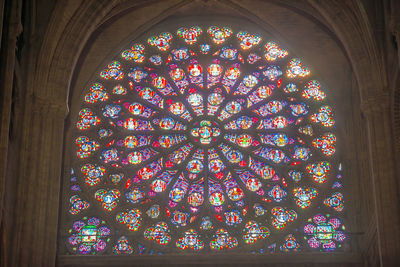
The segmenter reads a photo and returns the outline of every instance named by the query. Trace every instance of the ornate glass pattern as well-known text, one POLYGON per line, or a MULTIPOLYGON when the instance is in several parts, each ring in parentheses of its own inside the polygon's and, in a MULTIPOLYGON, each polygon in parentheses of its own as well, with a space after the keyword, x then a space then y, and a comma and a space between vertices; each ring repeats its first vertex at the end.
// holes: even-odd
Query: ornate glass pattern
POLYGON ((341 167, 338 160, 335 128, 334 109, 329 103, 328 89, 314 77, 304 61, 293 56, 279 44, 259 34, 243 29, 235 30, 229 27, 188 25, 168 32, 161 32, 142 41, 135 42, 106 65, 86 91, 74 128, 73 138, 72 169, 68 197, 68 215, 72 225, 67 242, 71 254, 155 254, 184 252, 189 253, 244 251, 255 253, 294 252, 319 249, 324 252, 338 250, 346 239, 343 221, 344 200, 341 167))

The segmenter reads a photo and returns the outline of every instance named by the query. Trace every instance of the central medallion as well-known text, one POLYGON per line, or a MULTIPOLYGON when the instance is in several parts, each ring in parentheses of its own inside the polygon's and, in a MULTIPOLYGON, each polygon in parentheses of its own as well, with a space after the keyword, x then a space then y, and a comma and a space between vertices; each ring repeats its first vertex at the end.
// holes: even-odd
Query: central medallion
POLYGON ((216 141, 216 137, 220 136, 221 132, 216 122, 212 122, 208 120, 203 120, 199 122, 195 122, 191 131, 191 135, 196 139, 194 140, 200 143, 200 144, 207 145, 211 143, 216 141))

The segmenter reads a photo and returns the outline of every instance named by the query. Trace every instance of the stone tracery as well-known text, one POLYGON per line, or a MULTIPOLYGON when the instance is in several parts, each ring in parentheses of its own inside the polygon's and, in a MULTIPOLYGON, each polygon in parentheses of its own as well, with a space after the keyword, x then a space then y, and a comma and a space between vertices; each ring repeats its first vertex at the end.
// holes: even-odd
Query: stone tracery
MULTIPOLYGON (((136 214, 143 215, 151 203, 160 207, 152 218, 155 226, 145 231, 144 237, 166 246, 171 238, 169 227, 195 227, 200 220, 212 226, 222 223, 228 228, 217 228, 216 239, 202 227, 195 228, 196 237, 210 244, 197 248, 236 248, 243 238, 240 230, 247 221, 261 219, 280 231, 287 228, 296 231, 290 224, 299 220, 307 221, 301 215, 303 209, 312 205, 317 194, 329 197, 329 189, 318 188, 318 184, 340 184, 341 174, 336 161, 329 163, 335 152, 334 120, 332 107, 325 105, 326 94, 317 80, 308 81, 310 69, 304 66, 299 58, 289 59, 288 52, 272 41, 260 47, 261 36, 241 31, 233 39, 231 28, 208 27, 208 35, 202 35, 202 27, 178 29, 176 38, 169 32, 148 38, 149 47, 138 43, 126 50, 100 73, 101 80, 94 83, 87 95, 77 124, 78 134, 83 132, 89 136, 77 136, 78 156, 85 152, 85 161, 75 161, 73 169, 81 171, 72 183, 80 190, 91 192, 93 187, 97 189, 95 196, 105 210, 129 213, 127 207, 139 208, 136 214), (314 185, 311 189, 295 188, 299 184, 314 185), (216 241, 230 239, 231 245, 216 241), (301 209, 293 210, 295 200, 301 209), (82 141, 97 140, 84 146, 82 141), (257 197, 257 209, 251 210, 257 197), (322 136, 313 141, 308 137, 322 136), (336 177, 329 173, 335 168, 336 177)), ((140 226, 137 215, 133 223, 128 217, 124 222, 128 225, 134 223, 136 231, 140 226)), ((270 243, 278 242, 271 234, 270 243)), ((330 212, 342 211, 331 208, 330 212)), ((140 243, 141 237, 134 240, 140 243)))

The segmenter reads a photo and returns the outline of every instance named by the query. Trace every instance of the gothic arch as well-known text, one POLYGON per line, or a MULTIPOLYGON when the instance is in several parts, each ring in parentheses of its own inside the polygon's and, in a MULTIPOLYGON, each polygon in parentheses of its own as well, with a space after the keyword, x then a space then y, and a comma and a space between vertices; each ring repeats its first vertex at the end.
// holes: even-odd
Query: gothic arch
MULTIPOLYGON (((28 202, 29 211, 24 218, 20 216, 16 223, 16 234, 11 248, 15 255, 21 255, 10 260, 15 265, 31 262, 39 264, 53 265, 54 261, 58 210, 62 159, 63 130, 64 126, 63 121, 67 112, 71 111, 70 116, 77 112, 74 99, 80 89, 85 87, 89 78, 83 74, 74 74, 78 62, 83 68, 89 64, 93 66, 100 66, 103 62, 93 56, 91 49, 97 45, 105 55, 111 53, 111 47, 117 47, 110 42, 106 45, 100 45, 98 40, 107 40, 106 31, 112 31, 119 21, 114 17, 121 13, 129 17, 129 12, 137 14, 146 9, 157 7, 161 14, 165 11, 170 15, 176 12, 190 10, 190 4, 207 7, 215 2, 199 1, 194 3, 174 1, 158 1, 134 3, 130 6, 124 2, 96 1, 85 1, 85 5, 69 6, 64 3, 58 3, 53 13, 51 26, 46 33, 37 64, 29 76, 27 102, 33 113, 27 107, 23 119, 27 122, 31 121, 34 126, 25 133, 22 142, 23 147, 29 144, 35 148, 30 151, 25 151, 21 156, 24 168, 19 171, 18 176, 36 184, 35 177, 42 177, 38 185, 42 187, 46 193, 41 195, 39 205, 31 205, 40 194, 22 186, 18 188, 18 195, 27 195, 17 200, 16 209, 20 214, 25 214, 25 209, 28 202), (39 214, 42 219, 33 223, 37 233, 24 237, 22 229, 39 214), (49 125, 50 129, 46 134, 38 129, 39 125, 49 125), (48 151, 42 146, 48 142, 54 149, 48 151), (28 250, 18 244, 36 244, 28 250), (42 118, 42 111, 50 113, 48 117, 42 118), (40 171, 43 164, 49 171, 40 171), (69 94, 72 106, 68 106, 69 94), (44 218, 49 218, 45 227, 44 218)), ((360 90, 375 92, 377 88, 385 88, 381 75, 376 76, 380 71, 373 70, 357 59, 372 58, 378 62, 376 48, 372 41, 368 41, 370 47, 365 50, 364 41, 372 39, 364 18, 360 19, 362 26, 348 23, 335 17, 338 13, 346 13, 347 18, 353 17, 351 11, 361 12, 357 6, 338 12, 338 6, 331 3, 306 2, 299 13, 285 8, 292 4, 279 2, 265 3, 260 1, 250 5, 245 12, 229 11, 238 16, 250 17, 258 12, 255 4, 269 5, 286 10, 290 14, 304 18, 303 13, 318 13, 318 23, 310 23, 324 38, 328 35, 322 31, 319 22, 332 29, 336 36, 344 36, 340 39, 347 52, 347 56, 357 55, 347 70, 353 70, 358 81, 355 86, 350 74, 341 73, 349 83, 342 86, 342 93, 349 89, 351 100, 357 104, 347 106, 346 110, 352 114, 354 123, 362 129, 365 124, 359 116, 360 90), (347 44, 353 37, 353 32, 359 32, 360 36, 357 43, 347 44), (374 77, 373 84, 368 84, 368 77, 374 77), (342 34, 336 32, 340 27, 342 34)), ((360 159, 372 161, 375 157, 386 152, 371 144, 372 156, 363 156, 369 154, 360 147, 368 142, 362 130, 356 132, 351 130, 352 126, 347 124, 352 139, 348 142, 350 153, 349 160, 357 166, 351 173, 355 183, 351 188, 355 189, 357 183, 361 183, 360 176, 368 176, 368 167, 371 163, 356 165, 360 159), (357 159, 356 153, 350 151, 361 151, 361 158, 357 159)), ((360 206, 362 202, 371 203, 367 192, 371 189, 365 184, 361 192, 356 192, 355 196, 362 196, 354 206, 360 206)), ((138 33, 159 21, 142 17, 138 33)), ((219 5, 226 6, 237 10, 239 4, 233 1, 216 2, 219 5)), ((364 210, 360 218, 351 223, 357 229, 357 225, 371 214, 364 210)), ((322 69, 321 73, 334 85, 334 79, 322 69)), ((261 24, 269 18, 258 15, 256 20, 261 24)), ((360 261, 360 258, 349 256, 343 261, 360 261)), ((365 228, 371 229, 373 241, 374 223, 365 228)), ((118 44, 123 42, 127 37, 112 41, 118 44)), ((60 258, 60 264, 68 264, 68 260, 60 258)), ((305 49, 296 51, 296 54, 306 54, 305 49)), ((346 56, 342 54, 343 62, 348 66, 346 56)), ((319 41, 318 33, 310 40, 319 41)), ((315 62, 314 66, 323 66, 323 63, 315 62)), ((364 93, 366 95, 375 97, 375 93, 364 93)), ((372 65, 379 70, 380 63, 372 65)), ((361 251, 354 250, 355 255, 360 255, 361 251)), ((341 100, 339 91, 336 99, 341 100)), ((372 99, 367 104, 375 104, 372 99)), ((89 69, 87 73, 95 73, 89 69)), ((374 210, 369 206, 366 210, 374 210)), ((70 123, 68 117, 66 126, 70 123)), ((326 46, 325 42, 320 51, 326 46)), ((150 14, 149 10, 143 13, 150 14)), ((303 57, 309 59, 309 55, 303 57)))
MULTIPOLYGON (((93 46, 96 46, 96 48, 92 48, 93 50, 88 53, 89 55, 92 51, 96 51, 96 54, 105 54, 109 55, 112 54, 115 49, 115 47, 114 49, 110 43, 106 46, 98 45, 94 44, 93 46), (103 49, 105 52, 102 53, 96 49, 98 48, 103 49)), ((78 97, 81 98, 83 93, 81 90, 83 89, 78 86, 77 85, 75 90, 79 90, 73 92, 71 99, 74 99, 71 101, 74 106, 74 103, 78 103, 77 98, 73 93, 77 93, 78 97)), ((103 40, 101 34, 98 35, 96 40, 98 44, 103 42, 105 43, 107 39, 107 36, 109 39, 109 35, 106 33, 104 38, 103 40)), ((104 60, 101 60, 101 58, 94 58, 94 59, 90 59, 87 61, 93 63, 93 61, 91 60, 96 60, 99 64, 93 64, 93 65, 97 66, 101 64, 104 64, 104 60)), ((126 42, 126 40, 130 40, 132 38, 132 34, 129 35, 131 36, 125 36, 124 38, 120 39, 120 43, 126 42)), ((335 42, 329 41, 331 42, 330 46, 332 46, 338 51, 336 55, 336 56, 341 53, 342 53, 336 46, 335 42)), ((92 68, 93 70, 93 67, 87 64, 83 64, 82 68, 80 69, 84 69, 86 70, 92 68)), ((71 117, 73 117, 75 113, 80 111, 76 108, 72 108, 71 111, 71 117)), ((341 67, 343 68, 344 64, 346 64, 346 59, 342 56, 343 59, 341 67)), ((259 23, 261 28, 262 27, 267 27, 264 25, 269 25, 264 23, 259 23)), ((105 31, 113 32, 114 31, 112 27, 109 28, 111 29, 106 29, 105 31)), ((322 69, 317 72, 321 73, 324 73, 323 68, 320 68, 322 69)), ((79 84, 80 81, 78 76, 76 84, 79 84)), ((158 31, 160 31, 163 27, 158 26, 158 31)), ((128 14, 125 19, 126 20, 130 19, 129 18, 128 14)), ((326 68, 325 73, 325 74, 329 73, 329 72, 326 68)), ((174 11, 176 12, 174 13, 179 13, 179 9, 174 11)), ((114 23, 117 25, 121 25, 122 23, 120 24, 117 22, 114 23)), ((280 31, 276 29, 275 28, 275 32, 277 33, 280 31)), ((118 43, 118 38, 116 38, 116 39, 115 43, 118 43)), ((230 18, 230 20, 234 21, 235 19, 234 18, 230 18)), ((85 73, 86 77, 86 81, 87 80, 89 79, 85 73)), ((148 25, 144 27, 150 27, 150 24, 148 24, 148 25)), ((163 23, 161 19, 160 18, 161 22, 160 21, 159 24, 163 23)), ((95 56, 95 52, 94 54, 93 52, 92 57, 95 56)), ((133 33, 133 35, 137 35, 137 33, 133 33)), ((253 18, 251 18, 251 20, 256 20, 253 18)), ((121 18, 123 22, 124 18, 121 18)), ((170 20, 168 24, 171 24, 170 20)), ((287 41, 288 44, 291 41, 287 41)), ((306 47, 306 44, 304 44, 304 47, 306 47)), ((122 47, 119 45, 116 47, 122 47)), ((89 71, 85 72, 89 74, 89 71)), ((87 56, 90 58, 91 55, 87 56)), ((286 15, 290 14, 289 12, 288 14, 284 14, 286 15)), ((77 73, 76 75, 81 75, 77 73)), ((337 95, 335 94, 336 98, 338 94, 337 95)), ((317 64, 319 63, 315 63, 313 64, 317 64)), ((331 81, 334 83, 338 83, 331 81)), ((237 13, 241 14, 240 12, 237 13)), ((346 86, 341 85, 344 87, 346 86)), ((246 18, 249 19, 249 17, 246 18)))

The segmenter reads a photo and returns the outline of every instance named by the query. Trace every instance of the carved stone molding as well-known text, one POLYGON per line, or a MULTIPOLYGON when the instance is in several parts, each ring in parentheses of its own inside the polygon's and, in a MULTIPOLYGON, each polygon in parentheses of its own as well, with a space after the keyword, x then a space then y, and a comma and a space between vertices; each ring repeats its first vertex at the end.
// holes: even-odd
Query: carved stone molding
POLYGON ((335 1, 313 0, 308 0, 311 5, 322 14, 326 21, 326 25, 331 28, 339 39, 346 50, 354 70, 355 75, 361 91, 361 95, 366 95, 375 92, 384 82, 386 78, 386 70, 377 41, 376 37, 371 26, 371 22, 368 18, 368 14, 360 0, 348 1, 335 1))

